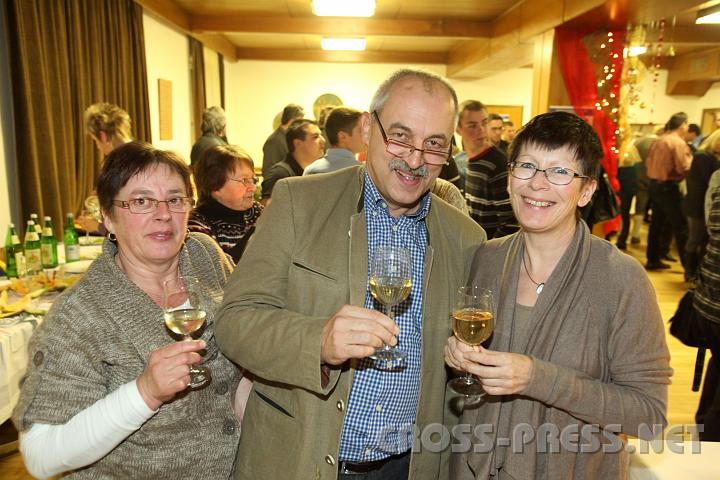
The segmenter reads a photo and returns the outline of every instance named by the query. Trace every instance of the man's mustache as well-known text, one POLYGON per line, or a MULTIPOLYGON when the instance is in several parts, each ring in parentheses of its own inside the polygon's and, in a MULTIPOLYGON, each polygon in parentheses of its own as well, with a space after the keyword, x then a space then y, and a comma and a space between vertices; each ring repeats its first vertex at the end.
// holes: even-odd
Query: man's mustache
POLYGON ((405 173, 423 177, 427 177, 428 173, 427 165, 423 165, 413 170, 405 161, 395 158, 389 162, 389 168, 393 171, 398 170, 405 173))

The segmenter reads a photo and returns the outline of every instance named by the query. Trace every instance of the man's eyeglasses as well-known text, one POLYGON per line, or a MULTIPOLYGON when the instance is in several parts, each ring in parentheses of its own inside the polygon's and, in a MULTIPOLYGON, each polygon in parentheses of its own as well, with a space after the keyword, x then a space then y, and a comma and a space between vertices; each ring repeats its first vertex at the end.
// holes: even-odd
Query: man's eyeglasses
POLYGON ((421 154, 425 163, 429 165, 438 166, 444 165, 448 163, 451 156, 454 143, 454 138, 452 138, 449 150, 444 150, 429 148, 422 149, 410 144, 393 139, 388 139, 385 131, 379 119, 377 112, 373 110, 372 114, 378 124, 383 140, 386 145, 386 151, 392 155, 403 159, 407 159, 417 151, 421 154))
POLYGON ((511 175, 516 178, 524 180, 528 180, 534 177, 537 172, 543 172, 547 180, 551 183, 557 185, 567 185, 571 183, 574 178, 589 178, 588 176, 582 175, 577 173, 571 169, 564 167, 550 167, 545 169, 541 169, 531 162, 524 161, 508 162, 511 175))
POLYGON ((259 181, 258 177, 235 179, 237 178, 228 177, 228 180, 243 184, 243 186, 248 187, 252 185, 257 185, 259 181))
POLYGON ((129 209, 131 213, 138 214, 144 214, 156 211, 160 203, 165 203, 170 211, 176 213, 185 213, 191 211, 195 203, 195 199, 188 197, 176 197, 166 200, 159 200, 148 197, 137 197, 126 201, 122 200, 114 200, 113 204, 122 208, 129 209))

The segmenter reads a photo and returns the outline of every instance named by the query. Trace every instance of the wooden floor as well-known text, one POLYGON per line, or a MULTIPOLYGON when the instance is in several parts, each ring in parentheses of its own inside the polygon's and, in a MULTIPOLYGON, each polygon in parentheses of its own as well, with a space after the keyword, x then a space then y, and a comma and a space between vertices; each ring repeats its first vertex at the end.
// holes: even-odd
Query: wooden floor
MULTIPOLYGON (((691 392, 692 375, 695 359, 696 349, 685 346, 668 334, 667 339, 672 358, 671 363, 674 370, 674 375, 669 390, 669 406, 668 417, 670 425, 683 425, 694 424, 694 415, 699 399, 699 393, 691 392)), ((683 279, 682 269, 679 263, 673 263, 672 269, 663 271, 649 272, 650 279, 656 289, 659 305, 665 320, 670 318, 687 287, 683 279)), ((0 478, 8 480, 23 480, 32 478, 25 470, 19 453, 15 453, 0 458, 0 478)), ((645 260, 645 234, 641 245, 630 245, 628 253, 635 257, 644 264, 645 260)))

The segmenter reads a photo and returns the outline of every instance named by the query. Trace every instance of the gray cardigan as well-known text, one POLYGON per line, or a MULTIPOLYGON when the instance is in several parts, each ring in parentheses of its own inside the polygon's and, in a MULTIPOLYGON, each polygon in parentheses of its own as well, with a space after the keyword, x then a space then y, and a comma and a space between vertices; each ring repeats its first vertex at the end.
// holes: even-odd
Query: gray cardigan
MULTIPOLYGON (((57 300, 31 340, 30 347, 30 363, 13 420, 19 431, 25 431, 34 423, 63 424, 81 411, 126 383, 138 377, 144 370, 150 352, 173 341, 163 323, 162 310, 119 269, 114 261, 116 246, 107 240, 103 246, 103 255, 93 262, 84 277, 57 300)), ((219 352, 213 335, 215 311, 221 302, 225 283, 232 269, 231 263, 213 240, 203 234, 191 233, 179 254, 181 274, 198 276, 206 289, 202 302, 207 312, 207 326, 202 336, 208 344, 205 362, 212 371, 212 382, 204 389, 181 393, 172 401, 161 406, 157 413, 101 460, 74 473, 73 478, 226 478, 230 475, 240 434, 240 428, 232 409, 232 396, 239 380, 238 369, 219 352)))

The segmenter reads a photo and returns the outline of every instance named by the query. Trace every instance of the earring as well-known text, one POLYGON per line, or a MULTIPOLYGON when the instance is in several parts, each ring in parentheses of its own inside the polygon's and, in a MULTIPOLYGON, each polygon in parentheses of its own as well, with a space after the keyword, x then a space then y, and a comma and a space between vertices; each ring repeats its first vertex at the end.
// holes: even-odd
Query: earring
POLYGON ((110 232, 108 234, 108 239, 113 242, 116 242, 117 240, 116 235, 114 233, 110 232))

